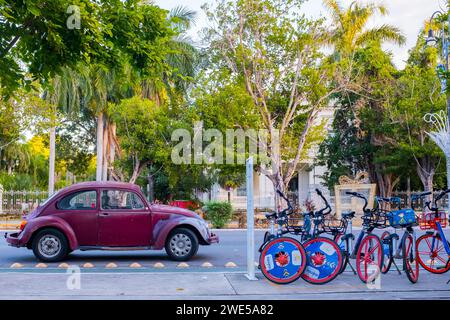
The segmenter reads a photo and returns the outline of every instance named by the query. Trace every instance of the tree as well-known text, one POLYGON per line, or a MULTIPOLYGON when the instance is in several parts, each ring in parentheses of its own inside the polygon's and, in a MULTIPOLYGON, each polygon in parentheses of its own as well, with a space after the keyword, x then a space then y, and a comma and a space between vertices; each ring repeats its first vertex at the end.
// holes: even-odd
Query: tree
POLYGON ((232 82, 243 86, 261 120, 261 128, 266 129, 269 135, 269 143, 279 140, 281 153, 274 148, 268 148, 268 155, 271 163, 270 167, 258 164, 256 169, 270 179, 274 188, 285 191, 296 170, 301 158, 305 156, 306 144, 318 112, 327 103, 329 98, 343 87, 342 82, 331 88, 333 70, 330 65, 322 63, 321 47, 324 42, 324 31, 320 22, 306 19, 299 10, 303 1, 291 0, 286 1, 276 0, 243 0, 239 1, 221 1, 213 8, 205 7, 209 20, 213 26, 206 31, 206 39, 210 44, 209 53, 212 72, 212 80, 218 92, 232 82), (215 78, 214 73, 221 75, 215 78))
POLYGON ((320 164, 326 164, 330 172, 328 176, 324 177, 330 187, 336 183, 339 176, 343 174, 353 175, 362 170, 368 170, 371 181, 376 181, 380 195, 388 197, 400 180, 401 172, 407 172, 408 161, 401 160, 405 153, 396 146, 401 138, 396 131, 398 126, 393 120, 394 95, 398 76, 397 71, 392 63, 390 55, 383 51, 380 43, 373 42, 365 47, 357 50, 354 54, 354 72, 358 74, 358 81, 351 86, 355 89, 336 96, 336 114, 333 123, 333 132, 321 146, 318 159, 320 164))
POLYGON ((356 49, 363 47, 374 41, 382 43, 387 41, 391 41, 400 45, 404 44, 406 40, 398 28, 386 24, 381 26, 369 29, 366 28, 368 22, 374 15, 378 13, 384 16, 388 14, 386 7, 382 5, 373 3, 367 3, 361 4, 354 0, 345 10, 337 0, 324 0, 324 4, 330 13, 332 21, 333 28, 329 31, 328 42, 334 46, 334 53, 335 57, 348 57, 352 55, 356 49))
POLYGON ((392 124, 389 124, 389 109, 391 105, 392 86, 395 82, 396 72, 389 57, 381 48, 381 44, 386 41, 392 41, 398 44, 403 44, 406 40, 397 28, 389 25, 384 25, 372 28, 366 26, 371 17, 378 13, 384 15, 388 13, 384 6, 371 3, 360 4, 355 1, 347 8, 342 8, 338 1, 332 0, 325 0, 324 4, 331 13, 333 28, 328 34, 327 40, 329 44, 333 46, 334 51, 330 57, 330 61, 335 62, 338 68, 344 68, 350 65, 353 76, 349 78, 348 90, 337 94, 333 97, 336 110, 333 122, 333 132, 321 145, 319 150, 318 163, 328 167, 328 172, 324 177, 330 189, 337 183, 340 175, 353 175, 360 171, 369 170, 371 180, 377 182, 381 194, 390 193, 392 189, 399 181, 396 172, 395 159, 399 157, 396 148, 387 151, 386 138, 392 137, 392 124), (382 123, 384 132, 376 126, 382 123), (388 157, 393 151, 392 158, 388 157))
POLYGON ((418 38, 416 46, 410 51, 410 55, 407 66, 399 78, 395 98, 394 120, 398 122, 398 131, 397 135, 403 139, 399 142, 398 147, 403 149, 406 153, 413 157, 416 167, 416 172, 422 183, 425 191, 432 191, 434 178, 438 165, 443 159, 441 150, 431 141, 426 133, 432 131, 431 125, 426 123, 423 118, 426 113, 445 110, 446 103, 445 98, 440 92, 441 86, 438 79, 435 74, 437 55, 435 48, 425 48, 424 32, 418 38))
POLYGON ((0 5, 0 32, 2 36, 0 40, 0 85, 3 89, 2 94, 7 96, 15 92, 19 86, 31 87, 33 79, 45 81, 57 72, 61 66, 76 66, 80 61, 106 60, 111 43, 105 41, 103 33, 109 33, 111 27, 101 23, 100 10, 101 5, 97 2, 82 0, 67 1, 63 0, 37 0, 29 1, 1 0, 0 5), (80 26, 75 23, 79 16, 80 26), (74 11, 70 12, 71 7, 74 11))

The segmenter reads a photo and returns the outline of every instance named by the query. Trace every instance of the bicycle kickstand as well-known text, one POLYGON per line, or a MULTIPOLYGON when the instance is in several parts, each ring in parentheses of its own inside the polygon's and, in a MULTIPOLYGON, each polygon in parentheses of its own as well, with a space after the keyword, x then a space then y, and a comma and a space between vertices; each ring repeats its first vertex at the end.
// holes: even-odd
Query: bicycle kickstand
POLYGON ((352 270, 355 276, 357 273, 356 271, 350 262, 349 260, 348 264, 352 270))
POLYGON ((393 263, 396 269, 400 275, 402 274, 401 271, 397 265, 394 259, 393 258, 393 263))

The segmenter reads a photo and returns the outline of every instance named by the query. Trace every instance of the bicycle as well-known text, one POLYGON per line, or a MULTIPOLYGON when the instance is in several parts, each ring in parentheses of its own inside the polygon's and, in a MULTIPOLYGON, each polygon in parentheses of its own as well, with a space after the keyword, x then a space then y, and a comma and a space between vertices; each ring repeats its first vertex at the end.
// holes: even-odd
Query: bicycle
POLYGON ((338 276, 342 267, 343 261, 343 256, 342 251, 338 244, 333 240, 325 237, 321 237, 322 229, 325 220, 325 216, 331 212, 331 207, 320 190, 316 189, 316 193, 321 197, 325 204, 325 207, 313 213, 308 213, 304 216, 309 216, 313 223, 309 233, 306 237, 307 240, 303 243, 307 254, 307 265, 302 278, 306 281, 313 284, 322 284, 330 282, 338 276))
POLYGON ((418 255, 418 262, 426 271, 436 274, 442 274, 446 272, 450 269, 450 244, 447 240, 443 230, 446 226, 447 222, 447 217, 445 211, 439 211, 437 203, 443 196, 450 192, 450 189, 447 190, 443 191, 435 198, 433 207, 430 206, 431 202, 430 200, 425 203, 425 207, 429 209, 430 212, 423 212, 419 217, 419 227, 423 230, 428 230, 426 233, 417 239, 416 248, 418 255))
MULTIPOLYGON (((323 284, 332 281, 339 273, 342 263, 342 252, 336 243, 330 239, 318 236, 318 228, 328 207, 326 207, 316 212, 303 213, 305 224, 301 226, 290 224, 290 220, 288 217, 292 212, 292 207, 288 199, 279 191, 276 192, 288 203, 288 208, 278 213, 266 214, 266 218, 269 219, 270 231, 266 232, 264 238, 264 242, 260 248, 261 255, 260 258, 260 268, 264 275, 270 280, 274 282, 272 278, 265 275, 273 269, 273 264, 270 263, 266 264, 266 255, 271 255, 269 248, 277 244, 277 240, 281 238, 283 234, 291 234, 300 236, 306 255, 306 263, 304 273, 300 276, 306 281, 313 284, 323 284), (275 232, 275 225, 279 226, 275 232)), ((290 281, 281 283, 289 283, 296 280, 290 281)), ((293 239, 287 237, 284 239, 293 239)))
MULTIPOLYGON (((355 237, 351 232, 341 236, 340 242, 340 246, 344 248, 344 255, 348 256, 347 264, 350 265, 353 271, 355 270, 351 264, 350 259, 356 259, 356 272, 359 278, 364 284, 374 280, 378 275, 383 264, 383 250, 381 241, 379 237, 371 232, 377 228, 382 229, 386 227, 387 216, 385 211, 379 208, 379 204, 376 200, 376 206, 372 209, 367 209, 368 203, 367 198, 362 194, 355 192, 345 192, 347 194, 364 200, 362 222, 363 228, 358 236, 354 247, 352 247, 352 242, 355 237)), ((355 216, 350 213, 348 217, 355 216)))
POLYGON ((411 208, 407 209, 401 209, 401 201, 399 197, 387 198, 380 198, 380 200, 397 206, 398 210, 391 211, 387 214, 390 226, 396 230, 399 229, 405 229, 405 230, 400 241, 397 232, 391 234, 389 231, 384 231, 381 237, 382 243, 383 243, 384 261, 381 271, 384 274, 388 273, 392 264, 394 264, 399 274, 402 274, 394 259, 402 259, 403 263, 403 268, 410 282, 415 283, 418 281, 419 275, 419 266, 417 258, 416 243, 416 236, 413 227, 417 225, 417 221, 413 203, 414 201, 432 193, 422 193, 422 194, 411 196, 411 208), (397 246, 397 241, 399 242, 397 246))
POLYGON ((302 244, 295 239, 282 236, 290 231, 300 232, 304 231, 296 227, 295 230, 288 230, 284 227, 287 224, 288 216, 293 213, 293 208, 289 200, 277 189, 277 193, 286 200, 288 207, 282 211, 266 214, 266 217, 269 221, 270 231, 265 233, 264 241, 259 249, 260 255, 258 268, 268 280, 277 284, 287 284, 296 281, 303 273, 306 267, 306 253, 302 244), (275 226, 278 225, 277 231, 275 226))
POLYGON ((331 235, 333 240, 337 243, 341 250, 343 255, 343 261, 341 269, 338 273, 343 273, 346 269, 347 265, 349 265, 355 275, 357 274, 356 270, 353 267, 349 262, 350 257, 350 253, 346 250, 349 245, 351 248, 351 243, 355 238, 352 232, 352 219, 356 216, 354 211, 349 212, 344 212, 341 214, 341 218, 338 225, 333 225, 331 220, 324 220, 320 228, 319 234, 320 233, 331 235))

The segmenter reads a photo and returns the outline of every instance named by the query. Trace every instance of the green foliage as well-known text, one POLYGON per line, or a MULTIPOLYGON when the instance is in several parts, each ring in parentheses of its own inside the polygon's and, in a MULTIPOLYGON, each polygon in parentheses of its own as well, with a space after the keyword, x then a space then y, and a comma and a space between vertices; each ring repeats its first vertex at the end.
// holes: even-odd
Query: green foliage
POLYGON ((168 53, 167 43, 174 34, 166 17, 168 13, 154 5, 143 3, 138 0, 105 0, 101 1, 77 0, 73 1, 59 0, 15 1, 5 0, 0 3, 0 32, 2 36, 0 43, 0 84, 5 90, 4 94, 11 94, 21 85, 32 86, 27 73, 40 80, 47 80, 63 67, 75 68, 79 63, 103 65, 113 67, 127 60, 144 75, 160 74, 165 68, 162 58, 168 53), (69 6, 76 6, 80 15, 80 28, 66 26, 76 17, 67 13, 69 6), (26 65, 26 71, 22 70, 19 60, 26 65))
POLYGON ((230 203, 226 202, 206 202, 204 209, 206 213, 206 219, 210 221, 214 228, 223 228, 227 222, 231 219, 232 215, 232 207, 230 203))
POLYGON ((12 174, 10 175, 5 172, 0 172, 0 185, 2 185, 4 190, 16 190, 20 191, 25 190, 30 190, 34 187, 33 182, 32 176, 31 176, 27 174, 12 174))

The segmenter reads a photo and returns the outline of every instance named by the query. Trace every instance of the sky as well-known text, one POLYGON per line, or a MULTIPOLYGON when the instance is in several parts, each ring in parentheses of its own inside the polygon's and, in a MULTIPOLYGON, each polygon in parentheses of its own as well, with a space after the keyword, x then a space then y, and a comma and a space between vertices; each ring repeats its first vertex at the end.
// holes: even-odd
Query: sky
MULTIPOLYGON (((398 68, 403 68, 408 55, 408 50, 415 45, 417 36, 419 32, 424 26, 425 21, 429 19, 434 11, 445 8, 446 0, 371 0, 375 3, 381 3, 385 5, 389 11, 389 15, 385 16, 375 16, 369 23, 369 27, 378 26, 384 24, 390 24, 399 28, 406 37, 407 41, 405 45, 401 47, 391 44, 386 44, 383 46, 393 54, 393 61, 398 68)), ((213 3, 214 0, 154 0, 155 4, 165 9, 169 9, 181 5, 197 12, 197 21, 195 26, 190 33, 191 37, 195 40, 199 39, 197 35, 198 31, 207 26, 208 24, 206 17, 201 8, 201 5, 206 2, 213 3)), ((327 13, 322 4, 322 0, 308 0, 303 6, 304 11, 306 16, 316 18, 322 16, 328 17, 327 13)), ((353 1, 351 0, 340 0, 341 4, 346 7, 353 1)), ((365 0, 357 0, 363 2, 368 2, 365 0)))

